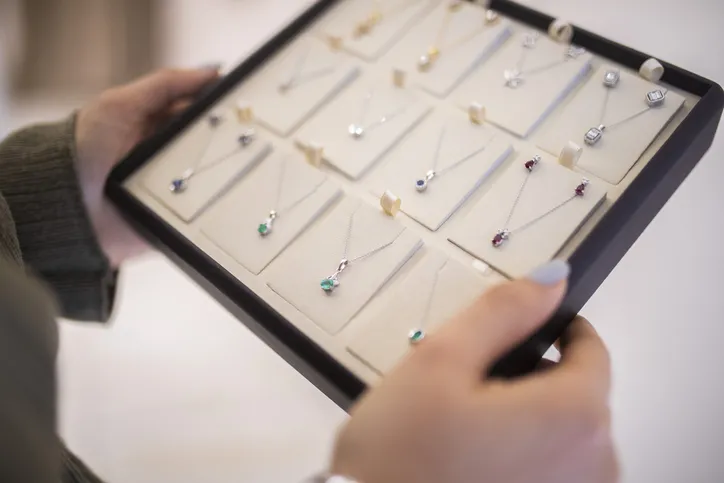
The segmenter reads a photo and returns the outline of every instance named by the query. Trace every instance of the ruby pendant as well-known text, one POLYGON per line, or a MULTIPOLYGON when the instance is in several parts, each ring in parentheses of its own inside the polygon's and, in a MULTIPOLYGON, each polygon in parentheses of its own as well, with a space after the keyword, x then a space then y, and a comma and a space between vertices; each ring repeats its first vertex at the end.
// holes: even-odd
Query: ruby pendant
POLYGON ((500 247, 509 237, 510 233, 507 229, 502 229, 504 230, 499 230, 497 234, 493 237, 492 241, 492 245, 495 249, 496 248, 500 247))
POLYGON ((590 182, 587 178, 583 178, 580 184, 576 187, 575 191, 575 195, 578 196, 584 196, 586 188, 590 182))
POLYGON ((530 172, 532 172, 535 167, 537 166, 541 159, 539 155, 535 155, 532 159, 526 162, 525 161, 524 167, 530 172))

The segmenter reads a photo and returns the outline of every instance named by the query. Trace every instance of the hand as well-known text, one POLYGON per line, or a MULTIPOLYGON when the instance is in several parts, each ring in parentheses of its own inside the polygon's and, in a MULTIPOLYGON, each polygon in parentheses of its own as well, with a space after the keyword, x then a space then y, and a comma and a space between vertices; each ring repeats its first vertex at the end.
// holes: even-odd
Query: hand
POLYGON ((162 70, 130 84, 106 91, 79 112, 76 125, 76 164, 84 201, 98 239, 112 266, 117 267, 126 259, 144 252, 147 246, 125 222, 105 198, 103 192, 106 180, 114 166, 138 143, 151 134, 165 121, 188 105, 193 97, 204 87, 218 78, 218 67, 198 70, 162 70))
POLYGON ((565 262, 553 262, 528 280, 517 281, 491 289, 472 306, 427 338, 393 371, 353 409, 350 420, 339 436, 333 458, 332 473, 353 478, 363 483, 608 483, 617 481, 618 470, 609 427, 608 399, 610 379, 608 353, 594 330, 583 318, 576 319, 560 341, 561 362, 554 367, 516 380, 505 381, 482 378, 493 363, 543 324, 559 304, 564 294, 568 270, 565 262), (537 283, 531 279, 543 280, 554 285, 537 283), (557 271, 560 275, 551 280, 550 274, 557 271))

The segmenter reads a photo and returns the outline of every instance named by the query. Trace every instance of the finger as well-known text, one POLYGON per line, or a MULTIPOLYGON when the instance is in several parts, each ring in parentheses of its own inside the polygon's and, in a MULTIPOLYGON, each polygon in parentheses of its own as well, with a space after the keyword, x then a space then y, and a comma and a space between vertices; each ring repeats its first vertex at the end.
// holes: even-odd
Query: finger
POLYGON ((557 367, 558 363, 550 359, 542 358, 537 365, 536 370, 537 373, 542 373, 554 368, 557 367))
POLYGON ((575 379, 575 384, 585 391, 590 391, 599 396, 607 396, 611 386, 611 377, 610 358, 607 348, 595 329, 585 318, 579 316, 569 326, 560 340, 561 350, 561 360, 557 368, 547 376, 568 383, 575 379))
POLYGON ((455 366, 455 372, 464 376, 479 378, 482 371, 492 365, 505 353, 528 337, 548 319, 559 305, 566 290, 566 280, 571 270, 565 261, 555 261, 541 267, 535 271, 526 279, 500 285, 489 290, 472 305, 454 318, 420 346, 414 355, 423 358, 428 354, 434 363, 447 362, 455 366))
POLYGON ((167 109, 176 102, 195 95, 211 82, 218 78, 218 68, 211 67, 202 69, 192 70, 163 69, 149 75, 125 87, 126 94, 130 96, 134 102, 147 116, 151 116, 167 109))

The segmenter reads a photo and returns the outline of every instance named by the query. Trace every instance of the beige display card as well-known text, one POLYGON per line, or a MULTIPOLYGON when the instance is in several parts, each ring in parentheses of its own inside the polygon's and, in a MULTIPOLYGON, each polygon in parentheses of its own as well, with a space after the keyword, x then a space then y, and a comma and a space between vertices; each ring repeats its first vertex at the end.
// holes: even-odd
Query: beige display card
POLYGON ((383 65, 406 71, 413 81, 430 93, 438 97, 445 97, 478 65, 494 52, 511 33, 510 23, 502 19, 492 25, 485 24, 486 10, 472 3, 464 2, 454 11, 450 10, 448 1, 440 1, 437 7, 401 40, 382 60, 383 65), (421 57, 433 46, 441 52, 432 67, 425 71, 420 71, 418 64, 421 57))
POLYGON ((331 99, 359 74, 359 69, 348 57, 341 53, 333 51, 328 45, 315 38, 309 37, 297 41, 277 58, 273 60, 239 90, 238 101, 248 104, 259 122, 281 136, 287 136, 296 129, 312 114, 331 99))
POLYGON ((392 287, 394 296, 388 297, 388 302, 380 310, 370 314, 361 313, 360 331, 348 346, 348 350, 375 370, 383 374, 391 370, 410 349, 409 335, 412 331, 421 330, 426 333, 426 337, 437 327, 468 306, 487 289, 488 282, 472 270, 438 252, 433 252, 428 255, 401 280, 392 287))
POLYGON ((244 147, 238 139, 253 126, 239 124, 232 113, 224 111, 220 114, 223 120, 214 128, 207 117, 202 117, 157 158, 150 169, 143 177, 143 186, 150 194, 184 221, 191 222, 213 203, 271 151, 270 143, 257 130, 255 139, 251 144, 244 147), (196 172, 189 180, 186 191, 174 193, 170 188, 172 180, 179 178, 191 167, 196 172))
POLYGON ((545 156, 530 175, 523 164, 536 153, 523 151, 470 212, 464 222, 450 238, 453 243, 512 278, 522 277, 539 265, 551 260, 605 198, 607 194, 603 186, 592 181, 586 188, 584 196, 574 196, 576 187, 582 182, 580 175, 556 163, 555 159, 545 156), (491 243, 498 230, 506 228, 511 231, 510 238, 497 248, 491 243), (509 215, 514 205, 513 214, 509 215))
POLYGON ((430 108, 421 98, 420 94, 411 89, 401 89, 377 79, 362 79, 355 83, 300 130, 297 136, 298 143, 304 146, 314 143, 322 147, 324 160, 349 177, 355 179, 361 176, 386 153, 429 112, 430 108), (362 127, 363 133, 359 138, 349 133, 352 126, 362 127))
POLYGON ((620 81, 615 88, 604 87, 603 80, 606 70, 618 70, 613 66, 603 65, 589 80, 570 102, 548 130, 544 132, 538 143, 540 147, 553 154, 558 154, 569 140, 584 147, 578 167, 612 184, 618 184, 638 160, 644 152, 684 103, 684 97, 674 92, 668 92, 663 106, 647 109, 646 94, 660 88, 664 93, 666 89, 628 72, 620 71, 620 81), (588 130, 603 124, 608 126, 599 142, 593 146, 584 144, 584 137, 588 130), (625 120, 638 113, 642 113, 627 121, 625 120), (606 104, 603 120, 601 117, 606 104), (608 104, 605 99, 608 91, 608 104))
POLYGON ((301 233, 341 194, 341 190, 321 172, 309 166, 300 155, 278 152, 264 161, 205 214, 201 226, 202 232, 213 242, 253 274, 258 274, 301 233), (276 210, 277 216, 266 235, 262 237, 257 228, 268 220, 270 210, 276 210))
POLYGON ((387 163, 379 176, 375 178, 375 194, 380 195, 387 189, 402 199, 402 210, 415 220, 434 231, 440 228, 468 198, 504 161, 512 151, 512 145, 502 136, 498 136, 491 128, 471 123, 463 114, 438 111, 430 116, 388 156, 387 163), (423 192, 417 191, 416 182, 425 180, 426 174, 434 168, 439 174, 427 182, 427 187, 423 192))
POLYGON ((421 246, 421 241, 416 235, 382 212, 356 199, 344 198, 342 202, 319 223, 279 256, 267 269, 268 286, 329 334, 337 334, 368 302, 421 246), (347 258, 351 263, 339 277, 339 285, 331 294, 322 290, 320 283, 335 272, 345 255, 345 240, 350 232, 347 258), (389 243, 390 245, 362 259, 355 259, 389 243))
POLYGON ((367 0, 348 0, 341 5, 338 11, 325 21, 318 33, 326 40, 340 39, 342 43, 342 48, 352 54, 369 61, 373 61, 389 50, 390 47, 402 37, 436 5, 437 0, 398 0, 379 2, 367 0), (378 13, 380 19, 376 22, 369 20, 378 13), (370 26, 365 31, 365 24, 370 26))
POLYGON ((477 102, 486 108, 487 120, 521 137, 527 137, 584 77, 590 70, 592 56, 586 52, 574 57, 566 56, 571 46, 558 43, 540 34, 532 48, 525 48, 522 43, 531 32, 523 31, 510 40, 483 65, 467 78, 453 95, 455 102, 466 111, 472 102, 477 102), (520 73, 521 83, 516 87, 508 86, 504 75, 506 71, 513 71, 517 69, 520 73), (521 108, 510 108, 517 105, 521 108))

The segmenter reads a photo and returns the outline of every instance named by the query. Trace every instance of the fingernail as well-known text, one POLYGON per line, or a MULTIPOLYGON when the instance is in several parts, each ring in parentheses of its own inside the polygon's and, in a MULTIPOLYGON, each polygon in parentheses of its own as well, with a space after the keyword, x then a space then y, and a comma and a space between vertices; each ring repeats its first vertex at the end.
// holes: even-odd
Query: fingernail
POLYGON ((570 274, 571 268, 567 261, 563 260, 554 260, 552 261, 540 266, 531 272, 529 274, 527 278, 532 281, 539 284, 549 286, 555 285, 567 279, 570 274))
POLYGON ((220 71, 222 67, 222 63, 212 63, 204 65, 203 65, 198 68, 202 70, 217 71, 216 72, 220 71))

